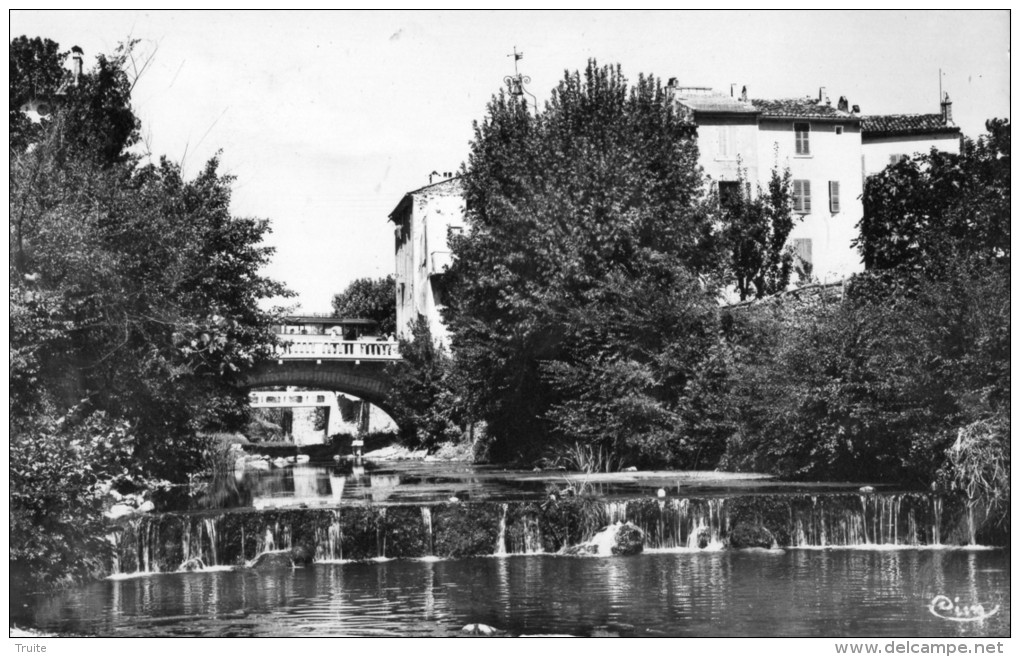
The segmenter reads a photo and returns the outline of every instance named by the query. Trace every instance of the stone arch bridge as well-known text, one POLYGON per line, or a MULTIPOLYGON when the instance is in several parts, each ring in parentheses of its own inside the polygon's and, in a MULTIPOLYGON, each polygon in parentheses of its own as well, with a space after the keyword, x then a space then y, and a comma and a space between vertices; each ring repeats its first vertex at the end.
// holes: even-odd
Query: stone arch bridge
POLYGON ((329 390, 353 395, 378 407, 392 417, 393 415, 389 401, 391 379, 387 366, 400 360, 396 341, 370 341, 344 340, 328 335, 305 335, 281 334, 274 356, 257 364, 244 374, 244 383, 250 388, 292 386, 329 390))

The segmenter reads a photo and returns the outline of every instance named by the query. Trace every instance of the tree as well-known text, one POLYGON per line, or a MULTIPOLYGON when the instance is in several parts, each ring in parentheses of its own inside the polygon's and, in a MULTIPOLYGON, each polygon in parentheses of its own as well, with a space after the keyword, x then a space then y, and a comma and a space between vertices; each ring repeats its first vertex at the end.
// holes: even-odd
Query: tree
POLYGON ((390 365, 391 385, 389 401, 394 420, 399 427, 402 442, 412 448, 432 448, 445 441, 456 441, 462 437, 464 421, 456 398, 452 360, 443 347, 433 340, 428 321, 420 315, 413 325, 410 339, 400 338, 401 362, 390 365))
POLYGON ((379 323, 379 332, 392 335, 396 330, 395 278, 391 275, 380 279, 360 278, 350 283, 344 291, 335 295, 332 302, 335 317, 371 319, 379 323))
MULTIPOLYGON (((130 88, 120 55, 100 60, 31 135, 32 148, 11 149, 10 222, 12 561, 27 583, 50 583, 64 575, 82 575, 102 559, 102 495, 111 486, 141 486, 162 481, 173 491, 204 464, 205 444, 198 430, 240 427, 248 404, 237 382, 242 370, 265 353, 272 339, 272 316, 258 306, 263 299, 285 293, 284 287, 260 274, 272 251, 260 243, 269 226, 265 220, 236 217, 229 212, 231 177, 219 174, 214 158, 194 180, 185 180, 179 167, 167 161, 143 167, 129 152, 138 124, 129 106, 130 88)), ((48 54, 57 51, 50 41, 12 42, 12 60, 29 45, 48 54)))
POLYGON ((934 270, 942 263, 973 254, 992 260, 1008 260, 1010 255, 1010 120, 993 119, 986 122, 987 133, 974 142, 964 138, 960 154, 946 153, 933 149, 930 153, 895 163, 866 181, 863 199, 864 214, 859 226, 861 236, 855 241, 869 270, 898 268, 934 270))
MULTIPOLYGON (((793 254, 785 244, 794 225, 790 195, 791 173, 787 170, 781 174, 777 169, 773 169, 766 194, 759 186, 755 197, 739 192, 721 200, 725 224, 723 238, 727 246, 738 293, 742 302, 752 296, 758 298, 784 291, 788 287, 793 266, 793 254)), ((746 184, 742 176, 738 188, 744 189, 746 184)))
MULTIPOLYGON (((554 439, 575 437, 566 426, 579 412, 575 405, 586 393, 567 384, 587 377, 575 369, 588 364, 618 382, 606 385, 606 394, 632 383, 661 403, 684 384, 661 386, 668 375, 659 369, 661 351, 672 347, 659 333, 619 351, 627 341, 662 328, 661 318, 649 317, 649 324, 619 323, 608 300, 633 293, 652 295, 627 298, 629 308, 647 309, 664 302, 663 291, 712 297, 719 262, 718 237, 712 230, 714 211, 702 201, 694 126, 677 115, 673 102, 656 79, 643 76, 631 87, 618 67, 600 67, 592 60, 582 74, 568 72, 541 113, 531 114, 525 101, 502 92, 491 101, 485 121, 475 125, 475 135, 464 171, 468 232, 451 240, 455 261, 449 273, 449 304, 444 315, 465 386, 462 396, 474 416, 487 421, 495 459, 530 455, 554 439)), ((674 296, 680 308, 701 307, 674 296)), ((662 425, 661 419, 648 418, 648 428, 662 425)))

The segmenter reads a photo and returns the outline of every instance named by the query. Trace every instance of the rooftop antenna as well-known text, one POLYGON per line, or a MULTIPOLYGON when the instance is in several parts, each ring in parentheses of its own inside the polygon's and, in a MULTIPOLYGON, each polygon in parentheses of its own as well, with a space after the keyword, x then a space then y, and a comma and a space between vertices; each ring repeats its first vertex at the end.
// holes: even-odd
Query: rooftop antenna
POLYGON ((530 84, 531 80, 530 76, 521 74, 518 69, 517 62, 523 58, 524 53, 516 51, 516 46, 514 46, 513 53, 506 56, 514 58, 515 75, 504 77, 504 82, 510 90, 512 96, 522 97, 526 94, 532 98, 536 115, 537 113, 537 100, 535 96, 525 89, 524 84, 530 84))

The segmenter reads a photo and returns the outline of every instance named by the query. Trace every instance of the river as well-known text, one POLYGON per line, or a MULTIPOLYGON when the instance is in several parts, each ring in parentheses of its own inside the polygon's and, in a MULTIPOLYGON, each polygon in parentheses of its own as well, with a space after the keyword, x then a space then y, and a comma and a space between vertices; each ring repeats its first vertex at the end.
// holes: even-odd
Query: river
POLYGON ((243 508, 197 510, 128 519, 111 538, 118 548, 113 577, 69 590, 12 601, 11 622, 52 632, 107 636, 437 636, 459 635, 466 625, 483 623, 506 635, 561 634, 580 636, 933 636, 993 637, 1010 635, 1010 550, 978 545, 973 516, 957 503, 923 491, 859 490, 859 484, 792 484, 751 476, 710 473, 629 473, 587 478, 559 473, 514 472, 452 464, 302 465, 239 474, 233 479, 243 508), (644 531, 644 553, 632 556, 565 556, 560 550, 590 538, 601 526, 628 521, 644 531), (730 549, 724 546, 735 525, 750 522, 767 527, 774 537, 772 548, 730 549), (264 551, 303 549, 313 562, 296 568, 255 569, 244 567, 264 551), (198 572, 183 572, 189 562, 198 572))

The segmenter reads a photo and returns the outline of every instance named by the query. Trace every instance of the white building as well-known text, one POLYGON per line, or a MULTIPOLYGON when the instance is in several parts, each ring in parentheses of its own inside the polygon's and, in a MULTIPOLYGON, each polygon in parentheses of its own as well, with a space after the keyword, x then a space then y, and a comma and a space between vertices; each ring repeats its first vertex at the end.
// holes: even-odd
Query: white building
POLYGON ((940 113, 922 114, 862 115, 863 165, 865 175, 872 175, 879 172, 887 166, 905 157, 928 153, 932 148, 949 153, 960 153, 961 132, 952 119, 952 103, 947 93, 940 105, 940 113))
MULTIPOLYGON (((834 106, 823 87, 816 96, 791 99, 748 99, 746 87, 738 97, 732 87, 728 95, 705 87, 682 87, 671 80, 669 87, 677 104, 698 126, 699 161, 708 182, 724 198, 728 193, 754 193, 759 186, 765 190, 774 169, 791 171, 793 210, 799 217, 788 239, 800 260, 809 264, 812 278, 821 282, 837 282, 863 270, 861 257, 852 245, 863 211, 862 198, 864 177, 881 170, 895 157, 929 151, 932 147, 959 153, 959 129, 953 124, 947 95, 940 114, 864 116, 842 96, 834 106), (740 190, 741 179, 748 187, 740 190)), ((417 189, 405 195, 389 217, 396 226, 396 288, 398 332, 407 337, 411 323, 419 314, 428 318, 434 338, 445 343, 447 334, 440 312, 443 306, 443 274, 450 261, 448 234, 464 229, 464 203, 462 185, 455 178, 417 189)))
POLYGON ((834 107, 823 88, 815 98, 767 100, 748 100, 745 87, 739 99, 732 90, 728 96, 708 88, 672 86, 674 98, 698 126, 699 161, 710 184, 716 188, 721 198, 733 193, 756 193, 757 188, 766 189, 773 170, 789 170, 792 178, 793 210, 799 218, 790 234, 790 242, 802 262, 810 264, 813 277, 823 282, 842 280, 863 269, 860 258, 850 243, 856 235, 856 225, 862 216, 861 137, 861 117, 849 109, 844 98, 834 107), (739 190, 739 182, 742 177, 751 189, 739 190))
POLYGON ((464 198, 460 181, 455 178, 426 186, 406 194, 388 217, 395 225, 396 281, 396 318, 398 335, 410 338, 411 325, 419 315, 427 317, 435 341, 445 343, 448 335, 440 314, 443 304, 443 275, 451 261, 451 254, 447 239, 451 232, 462 230, 464 225, 464 198))

